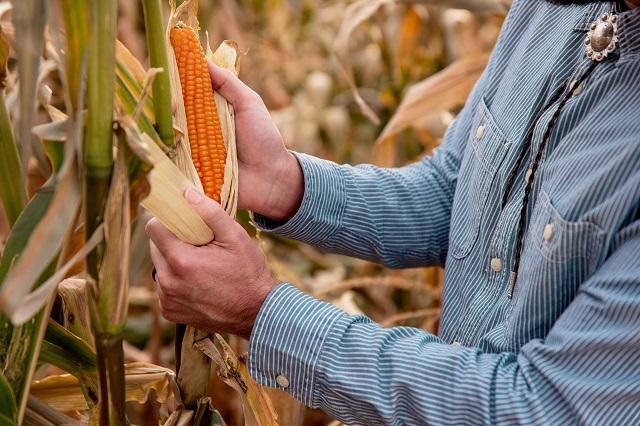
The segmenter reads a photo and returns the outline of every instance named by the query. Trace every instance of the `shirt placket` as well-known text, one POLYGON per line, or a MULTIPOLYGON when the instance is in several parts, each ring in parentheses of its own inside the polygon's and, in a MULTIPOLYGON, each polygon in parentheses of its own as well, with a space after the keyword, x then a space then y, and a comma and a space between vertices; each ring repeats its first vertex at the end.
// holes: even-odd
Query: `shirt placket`
MULTIPOLYGON (((462 320, 459 325, 454 341, 473 346, 487 332, 486 328, 488 324, 494 324, 499 322, 503 319, 495 316, 503 317, 508 311, 512 305, 507 296, 508 279, 510 268, 513 262, 517 224, 524 194, 525 180, 529 179, 532 162, 531 154, 521 166, 507 202, 503 209, 498 203, 490 208, 501 209, 492 234, 488 252, 482 258, 481 264, 476 267, 481 269, 486 285, 474 294, 462 320), (470 315, 474 312, 482 313, 482 317, 470 315)), ((559 101, 551 105, 547 110, 536 122, 532 143, 532 153, 536 150, 552 117, 559 105, 559 101)), ((512 161, 502 167, 499 172, 506 177, 515 165, 515 156, 512 161)), ((534 200, 539 188, 539 179, 533 187, 534 200)), ((529 206, 529 213, 535 204, 533 201, 529 206)), ((496 190, 504 191, 508 189, 501 187, 496 190)), ((519 149, 522 149, 522 141, 519 149)))

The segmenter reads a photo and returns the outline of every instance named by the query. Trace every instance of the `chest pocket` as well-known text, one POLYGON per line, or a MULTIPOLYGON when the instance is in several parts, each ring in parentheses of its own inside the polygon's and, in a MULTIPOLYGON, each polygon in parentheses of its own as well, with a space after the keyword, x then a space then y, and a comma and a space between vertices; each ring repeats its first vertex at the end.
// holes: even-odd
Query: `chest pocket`
POLYGON ((478 237, 480 227, 491 189, 496 187, 496 176, 509 148, 510 143, 496 124, 483 99, 479 104, 473 120, 473 125, 467 143, 458 178, 452 209, 452 216, 450 230, 450 254, 455 258, 460 259, 466 257, 472 249, 478 237))
POLYGON ((553 324, 574 298, 582 282, 589 278, 598 266, 606 233, 596 224, 585 221, 570 222, 564 219, 554 206, 548 194, 541 188, 531 219, 522 254, 522 261, 513 298, 512 312, 510 316, 507 339, 515 351, 532 339, 544 338, 553 324))

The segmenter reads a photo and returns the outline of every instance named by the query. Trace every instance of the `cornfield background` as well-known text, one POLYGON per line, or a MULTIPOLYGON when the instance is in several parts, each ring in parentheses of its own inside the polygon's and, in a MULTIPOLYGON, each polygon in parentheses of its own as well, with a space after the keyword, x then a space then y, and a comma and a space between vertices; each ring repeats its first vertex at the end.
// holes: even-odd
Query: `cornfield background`
MULTIPOLYGON (((218 362, 212 365, 208 391, 214 410, 203 417, 201 407, 181 407, 175 376, 174 326, 159 316, 144 225, 148 216, 138 205, 147 190, 144 164, 125 146, 143 132, 161 147, 164 138, 158 111, 156 87, 148 53, 163 35, 170 11, 168 0, 17 0, 0 2, 0 80, 4 89, 0 111, 0 332, 0 424, 119 424, 125 414, 131 424, 273 424, 288 425, 339 425, 320 411, 308 410, 277 390, 244 391, 218 362), (70 164, 76 144, 85 150, 93 128, 106 133, 108 158, 114 139, 118 153, 106 163, 112 174, 101 184, 100 163, 70 164), (115 116, 109 117, 95 92, 111 90, 115 116), (96 19, 87 19, 89 9, 112 15, 112 32, 96 19), (84 185, 101 190, 81 194, 78 186, 84 175, 84 185), (95 257, 103 257, 98 287, 91 284, 99 274, 95 257), (120 230, 126 242, 108 238, 108 233, 120 230), (121 359, 103 355, 115 348, 121 359), (99 48, 108 52, 100 58, 91 55, 99 48), (100 240, 103 221, 106 244, 100 240), (152 18, 152 5, 161 7, 152 18), (110 34, 122 43, 117 49, 110 34)), ((240 52, 240 77, 263 97, 289 148, 343 163, 372 163, 390 168, 416 161, 436 148, 485 66, 509 5, 507 0, 356 0, 200 0, 198 14, 203 41, 207 32, 212 49, 225 39, 237 41, 240 52)), ((386 326, 409 325, 437 333, 443 272, 436 268, 392 270, 367 262, 324 253, 306 245, 263 234, 255 237, 265 252, 274 275, 353 314, 365 314, 386 326)), ((229 347, 215 337, 225 362, 246 351, 246 342, 228 335, 229 347)), ((255 236, 246 211, 237 218, 255 236)))

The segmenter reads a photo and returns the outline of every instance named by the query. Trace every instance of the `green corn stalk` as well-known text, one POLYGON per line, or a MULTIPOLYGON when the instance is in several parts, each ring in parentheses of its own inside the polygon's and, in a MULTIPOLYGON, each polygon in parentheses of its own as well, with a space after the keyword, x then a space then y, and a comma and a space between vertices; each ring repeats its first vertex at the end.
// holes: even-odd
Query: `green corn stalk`
POLYGON ((130 241, 131 228, 130 217, 128 165, 129 161, 123 130, 117 132, 119 141, 117 158, 114 169, 105 215, 105 253, 100 272, 100 278, 97 288, 93 288, 92 300, 90 304, 100 380, 100 424, 105 425, 121 425, 126 421, 125 412, 125 381, 123 343, 123 335, 128 305, 128 288, 130 241))
POLYGON ((174 139, 172 110, 171 91, 168 67, 167 49, 165 39, 161 6, 160 0, 143 0, 143 7, 145 23, 146 36, 150 59, 151 66, 157 68, 163 68, 162 72, 155 76, 153 83, 153 101, 157 130, 164 144, 170 147, 174 145, 174 139))
MULTIPOLYGON (((84 192, 84 203, 86 235, 92 235, 95 230, 102 223, 113 163, 112 146, 113 132, 112 128, 115 73, 115 52, 117 0, 90 0, 90 37, 88 45, 89 53, 87 105, 88 111, 84 144, 85 177, 84 192)), ((100 245, 87 257, 88 273, 97 281, 100 261, 104 247, 100 245)))

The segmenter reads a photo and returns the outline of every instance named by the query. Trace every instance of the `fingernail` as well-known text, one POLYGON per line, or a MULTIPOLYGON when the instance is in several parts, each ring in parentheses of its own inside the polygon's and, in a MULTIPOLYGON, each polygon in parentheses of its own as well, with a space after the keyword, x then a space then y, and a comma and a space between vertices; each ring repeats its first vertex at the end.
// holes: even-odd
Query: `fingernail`
POLYGON ((203 198, 202 194, 195 190, 190 188, 188 188, 185 192, 185 197, 189 203, 193 205, 198 204, 203 200, 203 198))

